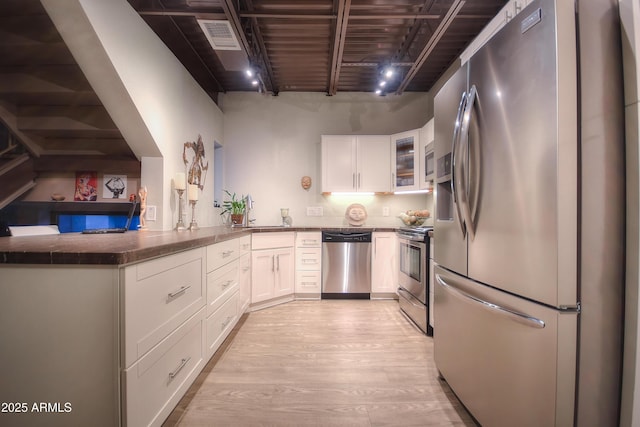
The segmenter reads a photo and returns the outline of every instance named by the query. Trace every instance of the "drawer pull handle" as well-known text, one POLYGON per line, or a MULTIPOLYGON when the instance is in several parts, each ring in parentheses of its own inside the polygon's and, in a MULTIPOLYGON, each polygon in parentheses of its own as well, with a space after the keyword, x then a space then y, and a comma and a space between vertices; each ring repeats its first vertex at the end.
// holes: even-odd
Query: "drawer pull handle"
POLYGON ((229 324, 233 317, 234 316, 230 316, 225 320, 226 321, 222 323, 222 329, 223 329, 229 324))
POLYGON ((250 267, 245 267, 241 270, 244 272, 246 272, 250 270, 250 267))
POLYGON ((169 380, 173 380, 186 365, 189 361, 190 361, 191 357, 187 357, 182 359, 179 366, 172 372, 169 373, 169 380))
POLYGON ((191 286, 190 285, 188 286, 183 286, 178 290, 174 292, 168 294, 168 302, 172 301, 173 299, 185 293, 191 286))
POLYGON ((222 284, 222 288, 226 288, 227 287, 235 281, 231 280, 228 280, 226 283, 222 284))
POLYGON ((303 245, 314 245, 318 244, 318 241, 314 239, 315 240, 303 239, 303 245))
POLYGON ((301 282, 302 287, 303 286, 312 287, 316 287, 317 283, 315 282, 301 282))
POLYGON ((316 264, 318 263, 317 259, 302 259, 302 263, 305 264, 316 264))
POLYGON ((222 257, 225 258, 230 256, 234 251, 235 250, 231 250, 227 251, 223 251, 222 253, 222 257))

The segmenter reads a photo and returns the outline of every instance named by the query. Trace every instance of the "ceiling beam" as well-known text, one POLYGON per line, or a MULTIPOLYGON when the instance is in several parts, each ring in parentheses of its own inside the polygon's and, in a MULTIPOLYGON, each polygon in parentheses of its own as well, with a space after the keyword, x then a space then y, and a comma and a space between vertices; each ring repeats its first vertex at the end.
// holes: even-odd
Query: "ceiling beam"
POLYGON ((454 1, 443 19, 430 38, 414 63, 407 73, 397 89, 396 94, 400 95, 406 88, 413 79, 433 50, 441 38, 453 22, 458 13, 465 4, 466 0, 454 0, 454 1))
MULTIPOLYGON (((266 89, 271 91, 274 95, 278 94, 279 90, 274 83, 274 74, 264 40, 262 36, 257 18, 252 17, 251 20, 253 35, 254 36, 260 52, 260 59, 264 66, 266 73, 264 77, 267 81, 262 83, 266 86, 266 89)), ((252 0, 245 0, 247 7, 250 11, 254 9, 252 0)), ((264 76, 260 75, 261 79, 264 76)))
POLYGON ((184 17, 193 17, 197 19, 220 20, 226 20, 227 16, 223 13, 203 12, 194 11, 172 10, 166 9, 168 10, 139 10, 138 14, 142 16, 161 16, 184 17))
MULTIPOLYGON (((350 20, 374 20, 397 19, 437 20, 442 18, 442 14, 408 13, 402 13, 382 14, 379 13, 375 14, 351 14, 349 17, 350 20)), ((339 17, 335 14, 297 14, 279 13, 257 12, 242 12, 238 15, 243 18, 279 19, 336 19, 339 17)), ((458 15, 457 18, 462 19, 489 19, 494 17, 490 15, 458 15)))
POLYGON ((336 95, 343 54, 350 9, 351 0, 338 0, 338 11, 333 43, 331 68, 328 95, 336 95))
MULTIPOLYGON (((405 38, 403 42, 393 59, 394 60, 402 60, 408 52, 422 26, 425 21, 416 19, 411 26, 409 32, 405 38)), ((425 0, 421 7, 421 11, 427 11, 431 9, 435 0, 425 0)), ((431 31, 431 28, 428 29, 431 31)))
MULTIPOLYGON (((199 19, 224 20, 229 18, 225 13, 192 10, 170 9, 158 10, 160 9, 149 9, 145 10, 137 10, 138 14, 142 16, 159 16, 192 17, 199 19)), ((324 20, 333 20, 337 19, 337 14, 301 14, 259 12, 251 11, 236 13, 241 18, 274 19, 301 19, 324 20)), ((388 14, 377 13, 373 14, 350 14, 349 20, 374 20, 397 19, 438 20, 442 18, 442 14, 416 13, 390 13, 388 14)), ((455 17, 458 19, 491 19, 494 15, 461 14, 455 17)))

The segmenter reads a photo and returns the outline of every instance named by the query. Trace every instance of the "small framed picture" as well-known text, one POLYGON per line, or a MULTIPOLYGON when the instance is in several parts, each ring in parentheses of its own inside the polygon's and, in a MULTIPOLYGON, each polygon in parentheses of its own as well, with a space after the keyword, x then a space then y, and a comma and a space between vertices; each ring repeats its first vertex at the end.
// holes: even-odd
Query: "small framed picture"
POLYGON ((97 201, 97 172, 85 171, 76 172, 74 201, 97 201))
POLYGON ((127 175, 109 175, 105 174, 103 177, 103 198, 118 199, 124 199, 128 197, 127 192, 127 175))

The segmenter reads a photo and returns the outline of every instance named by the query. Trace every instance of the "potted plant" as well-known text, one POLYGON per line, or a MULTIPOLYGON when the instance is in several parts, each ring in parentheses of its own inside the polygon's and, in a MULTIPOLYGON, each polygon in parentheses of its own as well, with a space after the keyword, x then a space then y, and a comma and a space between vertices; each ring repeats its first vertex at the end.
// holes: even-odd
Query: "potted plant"
POLYGON ((226 213, 230 214, 232 225, 242 225, 245 213, 246 203, 244 196, 242 196, 238 199, 236 199, 236 193, 231 194, 228 190, 223 190, 230 198, 230 200, 225 200, 222 204, 222 210, 221 215, 226 214, 226 213))

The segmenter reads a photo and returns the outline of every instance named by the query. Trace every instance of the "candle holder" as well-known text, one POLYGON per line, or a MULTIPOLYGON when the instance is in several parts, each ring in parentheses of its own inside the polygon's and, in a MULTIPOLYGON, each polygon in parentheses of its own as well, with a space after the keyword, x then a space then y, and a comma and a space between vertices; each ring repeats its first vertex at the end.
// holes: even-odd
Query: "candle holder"
POLYGON ((175 228, 174 229, 178 231, 184 231, 187 229, 184 223, 183 218, 182 205, 183 207, 183 194, 185 190, 183 189, 176 189, 177 192, 179 197, 178 204, 178 220, 175 228))
POLYGON ((195 211, 195 207, 197 202, 197 200, 190 200, 190 202, 192 209, 192 219, 189 228, 190 231, 194 231, 199 229, 199 227, 196 221, 195 211))
POLYGON ((289 225, 287 222, 287 221, 289 210, 288 208, 281 208, 282 226, 284 227, 288 227, 289 225))

